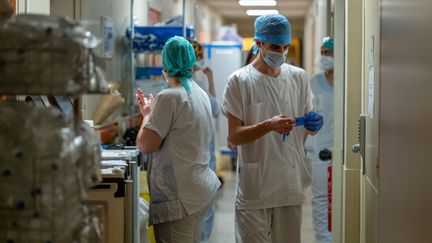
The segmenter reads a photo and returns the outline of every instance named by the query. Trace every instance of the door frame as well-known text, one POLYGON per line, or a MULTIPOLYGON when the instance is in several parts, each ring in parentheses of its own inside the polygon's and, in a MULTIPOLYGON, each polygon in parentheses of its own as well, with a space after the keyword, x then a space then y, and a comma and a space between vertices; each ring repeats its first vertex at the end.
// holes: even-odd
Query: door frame
POLYGON ((335 18, 335 75, 334 93, 335 95, 335 131, 333 157, 333 182, 332 186, 333 194, 332 210, 333 238, 333 243, 360 243, 360 189, 361 161, 359 155, 352 153, 351 149, 352 145, 358 143, 358 121, 362 103, 361 97, 363 57, 362 52, 363 0, 335 0, 334 8, 335 18))

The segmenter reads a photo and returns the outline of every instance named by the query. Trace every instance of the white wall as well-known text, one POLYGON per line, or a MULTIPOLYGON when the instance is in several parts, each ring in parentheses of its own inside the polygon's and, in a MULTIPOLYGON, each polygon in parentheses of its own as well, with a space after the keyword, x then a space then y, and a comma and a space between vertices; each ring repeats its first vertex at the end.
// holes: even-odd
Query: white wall
MULTIPOLYGON (((105 66, 105 72, 107 80, 116 82, 121 84, 120 89, 125 99, 129 101, 130 93, 130 73, 128 48, 124 44, 124 37, 126 30, 130 25, 130 1, 102 0, 70 1, 72 0, 51 0, 51 14, 61 16, 68 16, 84 22, 88 25, 87 28, 94 34, 101 38, 101 29, 100 20, 101 16, 111 17, 114 24, 114 52, 112 58, 106 58, 102 59, 105 66)), ((100 102, 101 95, 86 95, 83 99, 83 117, 86 119, 91 119, 100 102)), ((136 23, 140 25, 145 25, 147 20, 148 5, 146 0, 134 0, 134 7, 135 5, 134 15, 137 19, 136 23)), ((96 54, 100 56, 102 50, 100 46, 94 50, 96 54)), ((124 112, 120 112, 118 115, 129 112, 126 106, 124 112)))
MULTIPOLYGON (((201 1, 193 0, 185 0, 185 25, 193 25, 195 28, 197 37, 200 42, 207 43, 216 40, 217 31, 222 24, 222 20, 221 16, 217 14, 210 9, 207 4, 201 1)), ((162 19, 165 19, 177 16, 183 14, 183 0, 153 0, 149 1, 151 6, 156 9, 161 11, 162 19)))
POLYGON ((311 5, 306 17, 304 26, 305 34, 304 42, 305 46, 304 59, 304 66, 309 75, 315 74, 320 71, 317 63, 320 57, 320 48, 322 44, 322 39, 327 36, 328 36, 330 31, 327 27, 330 21, 330 17, 327 13, 327 0, 315 0, 311 5))
POLYGON ((315 44, 314 46, 315 40, 315 23, 316 25, 315 16, 315 9, 313 4, 312 6, 309 10, 305 19, 304 34, 304 48, 303 46, 304 54, 304 62, 303 64, 305 71, 311 75, 315 72, 315 66, 314 62, 315 58, 315 44))
MULTIPOLYGON (((135 24, 140 26, 147 25, 148 21, 148 9, 150 5, 147 0, 134 0, 134 8, 135 24)), ((116 1, 119 2, 123 2, 121 1, 116 1)))
POLYGON ((206 4, 202 3, 197 3, 197 8, 198 6, 199 11, 197 11, 197 17, 199 21, 197 21, 197 36, 200 42, 207 43, 214 41, 216 41, 219 28, 222 26, 222 17, 219 15, 213 12, 206 4))
POLYGON ((51 0, 50 3, 50 15, 59 16, 67 16, 73 19, 77 19, 76 12, 74 8, 75 4, 74 5, 74 1, 62 0, 51 0))
MULTIPOLYGON (((100 0, 88 0, 84 1, 80 1, 79 14, 79 19, 90 23, 88 28, 95 34, 101 38, 101 30, 100 19, 103 15, 112 18, 114 25, 114 52, 112 58, 104 58, 105 70, 107 80, 120 83, 120 90, 127 101, 130 96, 130 92, 128 92, 130 85, 130 70, 127 65, 128 59, 128 53, 122 44, 126 29, 130 27, 130 1, 100 0)), ((90 96, 85 96, 83 104, 84 114, 83 113, 85 119, 92 119, 94 113, 99 105, 101 95, 92 95, 90 96)), ((95 49, 95 54, 101 55, 101 45, 95 49)))
POLYGON ((50 13, 50 0, 17 0, 17 13, 24 13, 41 14, 45 14, 49 15, 50 13))

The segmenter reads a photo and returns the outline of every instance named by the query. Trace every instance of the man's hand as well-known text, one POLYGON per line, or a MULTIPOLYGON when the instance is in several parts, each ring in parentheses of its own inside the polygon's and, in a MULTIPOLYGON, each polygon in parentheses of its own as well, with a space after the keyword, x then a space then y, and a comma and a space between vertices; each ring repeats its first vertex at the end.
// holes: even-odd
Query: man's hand
POLYGON ((275 131, 281 134, 285 134, 288 133, 294 128, 295 124, 295 119, 291 118, 286 117, 288 116, 282 115, 277 115, 267 120, 271 130, 275 131))
POLYGON ((229 142, 234 146, 236 146, 248 143, 260 138, 266 134, 272 131, 282 134, 289 133, 294 127, 295 123, 295 119, 286 117, 285 115, 278 115, 263 121, 256 124, 250 125, 245 126, 243 121, 233 116, 232 114, 228 113, 229 133, 229 142))
POLYGON ((314 132, 319 131, 322 127, 324 123, 323 118, 323 116, 318 113, 314 112, 310 112, 306 114, 305 119, 305 123, 304 127, 309 131, 314 132))

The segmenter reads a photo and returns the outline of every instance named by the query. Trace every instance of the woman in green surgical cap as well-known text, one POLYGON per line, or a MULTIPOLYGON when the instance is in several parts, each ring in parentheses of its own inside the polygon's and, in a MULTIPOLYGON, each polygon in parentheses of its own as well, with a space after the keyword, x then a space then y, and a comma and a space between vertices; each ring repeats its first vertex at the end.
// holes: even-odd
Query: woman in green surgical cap
POLYGON ((169 84, 169 88, 161 92, 154 98, 151 94, 147 99, 139 89, 136 95, 136 100, 143 118, 143 123, 137 138, 137 144, 142 153, 155 153, 148 167, 148 178, 151 199, 150 204, 150 224, 154 226, 156 241, 161 242, 199 242, 202 225, 205 217, 215 198, 220 183, 216 175, 209 167, 209 147, 212 131, 212 116, 210 102, 207 94, 192 79, 192 69, 195 64, 196 59, 193 47, 185 38, 176 36, 169 39, 164 46, 162 53, 163 73, 169 84))

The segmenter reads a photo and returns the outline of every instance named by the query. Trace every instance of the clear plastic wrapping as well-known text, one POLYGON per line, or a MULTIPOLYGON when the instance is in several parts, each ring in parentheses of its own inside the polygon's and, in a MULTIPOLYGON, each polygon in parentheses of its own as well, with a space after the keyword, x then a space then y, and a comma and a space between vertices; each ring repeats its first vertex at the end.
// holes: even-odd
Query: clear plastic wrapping
POLYGON ((0 145, 0 242, 41 243, 50 242, 71 243, 76 239, 77 232, 86 220, 87 216, 83 215, 82 191, 96 181, 99 168, 100 154, 98 143, 87 127, 82 126, 82 129, 73 129, 71 118, 67 118, 57 109, 51 107, 47 108, 37 108, 21 102, 0 102, 0 145))
POLYGON ((87 205, 82 207, 83 211, 84 219, 81 224, 76 233, 73 243, 102 243, 103 237, 103 206, 94 204, 96 205, 87 205))
POLYGON ((100 40, 77 22, 65 18, 40 15, 18 15, 5 22, 0 22, 0 94, 27 94, 44 95, 48 94, 63 95, 71 95, 81 93, 106 93, 110 90, 102 70, 96 63, 92 49, 98 45, 100 40))
POLYGON ((82 187, 84 190, 88 189, 92 187, 97 183, 102 181, 101 172, 100 174, 101 164, 101 148, 99 140, 92 129, 89 125, 85 123, 81 123, 77 133, 83 138, 84 143, 81 149, 80 154, 80 158, 77 163, 78 171, 78 175, 82 183, 82 187))

